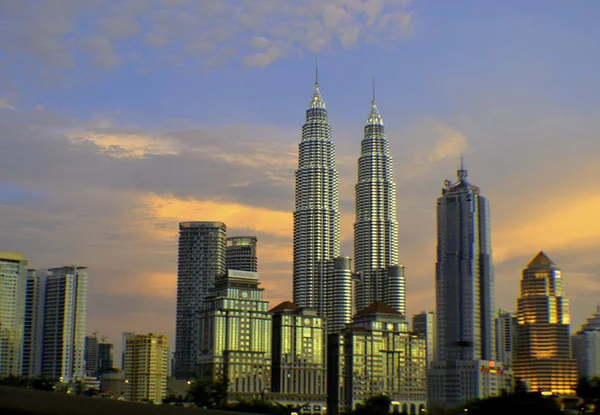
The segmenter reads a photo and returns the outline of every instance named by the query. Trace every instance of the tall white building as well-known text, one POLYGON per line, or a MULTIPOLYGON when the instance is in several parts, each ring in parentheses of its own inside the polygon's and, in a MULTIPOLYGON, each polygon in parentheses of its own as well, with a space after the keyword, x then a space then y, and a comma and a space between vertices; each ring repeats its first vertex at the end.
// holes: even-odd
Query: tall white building
POLYGON ((41 363, 43 332, 44 298, 47 271, 44 269, 28 269, 27 273, 25 303, 25 310, 23 330, 23 343, 22 372, 23 376, 33 377, 41 374, 41 363))
POLYGON ((28 262, 23 254, 15 252, 0 252, 0 377, 12 375, 21 375, 22 369, 23 331, 25 312, 27 266, 28 262))
POLYGON ((413 332, 422 336, 425 338, 427 350, 427 365, 429 366, 430 363, 435 360, 436 329, 435 320, 435 313, 433 312, 422 311, 421 313, 412 316, 412 328, 413 332))
POLYGON ((398 251, 398 226, 396 210, 396 186, 393 175, 393 163, 384 129, 384 125, 373 94, 372 107, 364 131, 364 137, 361 143, 361 152, 358 162, 358 181, 356 185, 356 221, 354 227, 354 250, 355 270, 357 277, 355 302, 357 310, 362 310, 374 302, 382 301, 405 315, 405 290, 404 267, 399 264, 398 251))
POLYGON ((496 344, 496 359, 502 362, 509 367, 512 367, 514 355, 516 352, 517 331, 518 319, 516 314, 506 310, 500 309, 495 320, 495 332, 496 336, 495 340, 496 344))
MULTIPOLYGON (((301 307, 315 308, 319 315, 331 321, 335 312, 342 310, 343 316, 335 320, 345 319, 349 324, 351 315, 347 311, 352 307, 346 306, 335 309, 329 294, 336 285, 335 260, 340 254, 340 215, 338 203, 338 173, 336 168, 334 144, 331 135, 331 128, 328 122, 327 110, 320 93, 318 82, 315 82, 313 96, 306 111, 306 121, 302 128, 302 137, 299 147, 299 161, 296 176, 294 223, 293 295, 294 303, 301 307)), ((336 301, 351 305, 351 292, 345 290, 338 293, 336 301)), ((346 275, 338 272, 337 275, 346 275)))
POLYGON ((428 397, 430 406, 444 405, 455 406, 474 398, 482 398, 500 391, 501 387, 475 388, 464 382, 469 379, 480 385, 487 377, 481 367, 483 361, 492 372, 502 367, 502 376, 510 374, 501 362, 495 362, 493 286, 492 256, 490 236, 489 211, 487 200, 481 195, 478 188, 467 182, 467 172, 463 167, 462 162, 457 174, 458 181, 454 182, 446 180, 440 197, 437 202, 437 223, 436 306, 437 332, 436 361, 432 364, 428 374, 429 380, 428 397))
POLYGON ((66 383, 85 378, 85 344, 89 277, 85 267, 74 265, 48 269, 45 293, 42 365, 42 374, 48 377, 56 378, 66 383))
POLYGON ((572 336, 572 341, 573 357, 577 360, 578 374, 581 377, 591 378, 600 376, 600 305, 598 305, 596 311, 582 326, 578 332, 572 336))
POLYGON ((181 222, 179 226, 179 239, 177 293, 175 360, 175 376, 180 379, 191 378, 195 376, 197 360, 202 334, 199 330, 198 321, 205 299, 217 278, 224 276, 226 272, 226 224, 219 222, 181 222))

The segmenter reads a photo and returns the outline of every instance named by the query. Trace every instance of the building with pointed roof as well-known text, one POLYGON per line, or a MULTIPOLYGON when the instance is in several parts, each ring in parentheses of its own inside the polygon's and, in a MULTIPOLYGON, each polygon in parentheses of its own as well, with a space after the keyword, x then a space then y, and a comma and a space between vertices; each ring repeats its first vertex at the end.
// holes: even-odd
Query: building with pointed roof
POLYGON ((338 197, 338 173, 335 160, 335 150, 325 104, 321 94, 317 76, 314 86, 314 93, 306 111, 306 121, 302 128, 302 138, 299 144, 299 158, 295 178, 295 197, 293 250, 293 302, 302 308, 314 308, 318 314, 330 322, 336 322, 328 326, 330 330, 348 324, 351 319, 351 272, 338 269, 343 263, 350 263, 344 259, 336 260, 340 254, 340 217, 338 197))
POLYGON ((326 351, 326 339, 327 334, 324 320, 318 315, 314 309, 300 307, 292 302, 285 301, 268 311, 272 316, 272 368, 271 393, 268 395, 269 399, 284 405, 292 405, 293 407, 304 406, 303 411, 316 414, 325 412, 327 392, 326 387, 327 370, 326 351))
POLYGON ((405 315, 405 291, 404 268, 399 262, 398 253, 398 226, 396 208, 396 186, 393 175, 393 163, 382 117, 378 109, 375 97, 375 89, 373 84, 373 95, 370 113, 364 128, 364 137, 361 143, 361 150, 358 162, 358 179, 356 185, 354 239, 354 249, 355 271, 357 278, 355 293, 355 302, 356 310, 361 310, 375 302, 382 301, 405 315))
POLYGON ((328 337, 328 412, 335 413, 355 408, 357 404, 372 396, 383 393, 391 397, 395 412, 413 414, 422 413, 426 407, 426 338, 408 331, 408 324, 401 313, 383 302, 376 302, 361 310, 355 315, 353 323, 340 334, 333 334, 328 337))
POLYGON ((516 378, 526 383, 530 390, 565 395, 574 394, 577 383, 577 370, 576 361, 572 359, 569 334, 570 320, 568 299, 564 297, 564 284, 560 269, 544 252, 539 252, 528 264, 522 273, 521 294, 517 301, 518 324, 517 329, 517 347, 514 359, 514 373, 516 378))

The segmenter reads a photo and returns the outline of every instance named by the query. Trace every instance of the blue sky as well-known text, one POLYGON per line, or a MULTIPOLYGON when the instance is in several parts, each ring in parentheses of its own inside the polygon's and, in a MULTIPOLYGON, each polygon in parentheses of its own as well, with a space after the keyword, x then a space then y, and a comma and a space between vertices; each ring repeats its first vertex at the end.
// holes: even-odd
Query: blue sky
POLYGON ((177 222, 187 220, 222 220, 229 225, 229 234, 252 233, 259 235, 261 274, 267 298, 273 303, 291 298, 291 211, 293 207, 293 177, 304 110, 313 90, 315 57, 319 56, 320 84, 328 108, 337 149, 344 253, 350 255, 354 185, 359 143, 370 106, 371 74, 376 76, 378 104, 384 118, 395 162, 402 257, 407 267, 409 314, 434 307, 433 264, 435 257, 435 201, 444 179, 453 177, 460 154, 464 152, 471 179, 491 201, 497 305, 514 310, 521 268, 542 248, 563 268, 567 293, 571 297, 575 328, 594 311, 600 290, 598 198, 600 104, 598 2, 520 1, 485 2, 479 1, 336 0, 250 1, 121 0, 3 2, 0 6, 0 232, 2 249, 24 251, 34 267, 49 267, 78 262, 91 268, 89 331, 102 331, 117 343, 122 331, 161 331, 173 336, 177 222))

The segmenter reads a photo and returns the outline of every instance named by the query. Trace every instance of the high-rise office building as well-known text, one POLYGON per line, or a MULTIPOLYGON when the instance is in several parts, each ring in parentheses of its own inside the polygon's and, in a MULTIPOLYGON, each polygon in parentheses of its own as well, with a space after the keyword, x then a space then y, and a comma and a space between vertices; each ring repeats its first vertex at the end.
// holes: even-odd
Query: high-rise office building
POLYGON ((413 414, 421 414, 426 408, 426 343, 424 337, 408 331, 408 324, 401 313, 381 302, 376 302, 356 314, 353 323, 340 334, 331 334, 328 339, 328 400, 327 409, 328 413, 339 413, 353 409, 357 404, 370 397, 382 393, 390 397, 394 406, 394 412, 413 414))
POLYGON ((120 365, 121 370, 124 370, 125 353, 126 343, 127 338, 136 334, 133 332, 122 332, 121 347, 121 367, 120 365))
POLYGON ((150 334, 137 334, 126 338, 124 374, 124 392, 126 399, 139 402, 148 402, 160 404, 166 396, 167 386, 168 344, 168 340, 165 335, 149 333, 150 334))
POLYGON ((405 292, 404 267, 399 266, 398 249, 398 226, 396 208, 396 186, 393 175, 393 164, 388 141, 385 134, 383 121, 377 106, 373 90, 372 107, 364 131, 364 137, 361 143, 361 151, 358 163, 358 181, 356 185, 356 194, 355 205, 356 221, 354 227, 354 249, 355 271, 358 277, 355 296, 356 309, 360 310, 377 301, 382 301, 405 315, 405 292))
POLYGON ((41 361, 42 347, 43 327, 44 297, 46 278, 46 270, 29 269, 27 272, 26 289, 24 322, 23 329, 23 349, 22 372, 23 376, 34 377, 41 374, 41 361))
POLYGON ((227 238, 226 259, 226 268, 229 269, 254 272, 258 272, 257 247, 257 236, 236 236, 227 238))
POLYGON ((12 375, 21 375, 22 371, 23 347, 23 338, 24 330, 27 275, 27 261, 24 254, 15 252, 0 252, 0 377, 12 375))
POLYGON ((114 358, 114 344, 103 341, 98 344, 98 374, 102 374, 108 372, 113 368, 114 358))
POLYGON ((517 317, 515 313, 501 309, 500 309, 495 320, 496 350, 496 360, 503 362, 507 367, 512 367, 514 355, 516 351, 517 325, 517 317))
POLYGON ((196 372, 197 356, 200 349, 201 334, 198 324, 198 319, 207 295, 217 278, 226 274, 226 224, 219 222, 181 222, 179 226, 179 242, 176 321, 176 349, 175 372, 177 378, 193 378, 196 372))
POLYGON ((573 357, 577 360, 578 374, 581 377, 591 378, 600 376, 600 304, 591 318, 590 316, 577 333, 572 336, 572 343, 573 357))
MULTIPOLYGON (((315 308, 319 315, 330 320, 333 309, 328 295, 334 282, 334 258, 338 257, 340 252, 340 215, 338 203, 338 173, 336 168, 334 144, 331 135, 331 128, 328 122, 327 109, 320 93, 318 82, 315 82, 313 96, 306 111, 306 121, 302 128, 302 138, 299 144, 299 159, 296 177, 294 223, 293 296, 294 303, 301 307, 315 308)), ((342 300, 351 303, 351 296, 342 300)))
POLYGON ((436 314, 437 328, 436 360, 430 365, 429 376, 428 398, 431 406, 445 405, 454 406, 475 398, 484 398, 489 395, 499 394, 510 382, 510 371, 495 359, 493 284, 493 275, 488 202, 480 193, 479 188, 467 182, 467 171, 463 168, 462 159, 456 182, 446 180, 437 204, 436 314), (495 384, 485 388, 473 386, 485 384, 487 378, 495 384))
POLYGON ((570 333, 570 318, 568 300, 564 296, 564 282, 560 270, 545 253, 539 252, 529 263, 523 271, 521 283, 521 294, 517 301, 518 312, 517 343, 516 354, 514 358, 514 373, 516 378, 524 382, 531 391, 550 392, 563 395, 574 394, 577 383, 577 363, 571 356, 570 333))
POLYGON ((263 289, 259 288, 258 273, 233 270, 229 270, 227 275, 217 279, 207 298, 199 320, 199 329, 203 333, 198 362, 198 378, 206 380, 221 380, 227 383, 227 400, 248 399, 263 395, 271 389, 271 350, 272 318, 268 311, 268 302, 262 299, 263 289))
POLYGON ((412 316, 412 331, 424 337, 426 342, 427 351, 426 353, 428 366, 435 358, 435 346, 436 342, 435 337, 436 332, 435 319, 435 313, 433 312, 422 311, 421 313, 412 316))
POLYGON ((304 406, 304 410, 310 409, 310 413, 320 413, 325 411, 326 405, 326 373, 327 368, 326 351, 326 331, 323 320, 313 309, 301 308, 287 300, 268 311, 273 315, 272 353, 272 366, 271 399, 283 405, 304 406))
POLYGON ((88 291, 88 281, 89 277, 85 267, 77 266, 66 266, 64 267, 48 269, 46 278, 42 364, 42 374, 48 377, 56 378, 65 383, 84 378, 85 374, 85 345, 88 291))

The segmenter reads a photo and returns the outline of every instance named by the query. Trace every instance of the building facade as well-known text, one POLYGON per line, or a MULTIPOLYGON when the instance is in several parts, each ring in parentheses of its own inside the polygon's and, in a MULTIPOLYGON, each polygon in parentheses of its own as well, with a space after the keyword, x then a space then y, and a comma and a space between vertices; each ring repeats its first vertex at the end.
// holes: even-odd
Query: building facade
POLYGON ((514 366, 515 377, 524 382, 531 391, 550 392, 555 394, 568 395, 574 394, 577 383, 577 363, 571 356, 570 333, 570 319, 568 299, 564 298, 564 282, 560 270, 545 253, 539 252, 529 263, 523 271, 520 296, 517 301, 518 312, 517 345, 514 366))
POLYGON ((150 334, 137 334, 126 338, 123 391, 127 400, 160 404, 166 396, 167 386, 168 340, 165 335, 149 333, 150 334))
POLYGON ((258 272, 257 245, 257 236, 236 236, 227 238, 226 259, 226 269, 230 269, 237 270, 254 272, 258 272))
POLYGON ((94 335, 90 336, 85 336, 85 368, 86 376, 90 377, 94 377, 98 375, 98 358, 99 354, 98 345, 98 341, 97 336, 94 335))
POLYGON ((435 318, 435 313, 433 312, 422 311, 419 314, 413 315, 412 322, 412 331, 424 337, 426 342, 427 353, 426 354, 428 367, 431 362, 435 360, 435 346, 436 342, 435 335, 436 331, 435 318))
POLYGON ((436 320, 437 330, 436 359, 431 365, 429 375, 428 401, 431 406, 456 406, 475 398, 484 398, 502 389, 504 385, 482 389, 456 380, 468 374, 470 380, 481 380, 481 362, 486 362, 486 367, 497 368, 502 367, 502 375, 510 374, 495 358, 495 350, 492 253, 491 248, 489 209, 487 199, 482 196, 478 188, 467 181, 467 173, 461 161, 456 182, 445 181, 441 196, 437 201, 437 251, 436 274, 436 320))
POLYGON ((66 383, 85 378, 85 345, 89 275, 84 267, 74 265, 57 268, 52 268, 47 271, 45 294, 42 365, 42 374, 47 377, 56 378, 66 383))
POLYGON ((203 335, 199 354, 197 375, 199 379, 210 380, 221 380, 226 382, 228 390, 227 399, 230 401, 263 397, 271 391, 271 350, 272 318, 268 311, 268 302, 263 300, 262 295, 263 289, 259 287, 258 273, 233 270, 228 270, 228 275, 217 279, 205 302, 199 321, 200 330, 203 335))
POLYGON ((121 358, 120 367, 123 371, 124 367, 125 355, 126 341, 128 337, 135 335, 135 333, 133 332, 122 332, 121 345, 121 358))
POLYGON ((516 351, 516 344, 518 320, 516 314, 512 312, 500 309, 495 320, 496 346, 496 359, 504 363, 505 366, 512 367, 515 353, 516 351))
POLYGON ((28 262, 23 254, 15 252, 0 252, 0 377, 12 375, 21 375, 23 359, 23 336, 24 332, 27 273, 28 262))
POLYGON ((573 357, 577 360, 578 373, 579 377, 591 378, 600 376, 600 305, 598 305, 595 314, 587 320, 576 334, 572 336, 572 343, 573 357))
POLYGON ((353 323, 341 334, 331 334, 328 339, 328 413, 339 413, 355 408, 357 404, 372 396, 383 393, 390 397, 395 411, 413 414, 421 414, 426 408, 426 343, 424 338, 408 330, 408 324, 400 313, 382 302, 376 302, 355 315, 353 323))
MULTIPOLYGON (((329 294, 335 285, 334 260, 340 255, 340 216, 338 198, 338 173, 336 168, 334 144, 331 135, 331 128, 328 122, 327 110, 320 93, 318 82, 315 82, 313 96, 306 111, 306 121, 302 128, 302 137, 299 147, 299 160, 295 178, 295 187, 293 283, 293 302, 301 307, 315 308, 319 315, 331 321, 334 310, 329 294)), ((350 293, 341 292, 345 297, 337 300, 351 304, 350 293)), ((350 308, 343 305, 342 310, 350 308)), ((349 315, 345 324, 350 322, 349 315)))
POLYGON ((361 143, 361 152, 358 162, 358 180, 356 186, 355 210, 356 220, 354 227, 354 250, 355 270, 357 277, 355 298, 356 310, 361 310, 377 301, 382 301, 405 315, 405 292, 404 267, 399 265, 398 250, 398 226, 396 208, 396 186, 393 175, 393 163, 384 129, 383 121, 373 95, 371 112, 364 128, 364 137, 361 143))
POLYGON ((226 274, 226 224, 219 222, 181 222, 179 227, 178 277, 177 284, 176 337, 176 362, 175 373, 177 378, 193 378, 196 370, 197 356, 200 349, 201 333, 197 322, 205 300, 216 279, 226 274))
POLYGON ((27 269, 27 273, 25 303, 25 309, 23 331, 23 343, 22 376, 33 377, 41 375, 41 361, 42 347, 43 327, 44 297, 46 278, 46 270, 27 269))
POLYGON ((312 413, 320 413, 325 411, 327 394, 326 386, 327 372, 326 347, 327 332, 322 318, 318 316, 314 309, 301 308, 287 300, 269 311, 272 316, 273 325, 272 340, 272 375, 270 399, 284 405, 291 405, 295 407, 303 405, 312 413))

